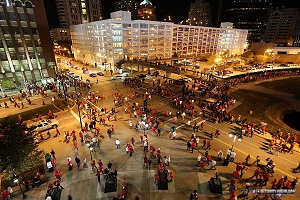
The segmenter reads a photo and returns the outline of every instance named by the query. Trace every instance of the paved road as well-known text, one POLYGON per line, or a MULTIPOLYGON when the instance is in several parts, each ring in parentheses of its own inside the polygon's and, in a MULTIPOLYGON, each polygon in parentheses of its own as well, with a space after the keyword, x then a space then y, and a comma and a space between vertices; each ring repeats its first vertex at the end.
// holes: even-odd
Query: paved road
MULTIPOLYGON (((157 109, 159 118, 164 122, 162 126, 162 137, 157 137, 147 130, 149 137, 149 142, 157 148, 161 148, 162 155, 170 155, 171 159, 171 164, 169 169, 175 173, 174 180, 169 184, 169 191, 158 191, 153 181, 153 174, 156 167, 155 159, 151 171, 142 168, 143 158, 145 154, 142 150, 142 145, 138 143, 140 134, 129 128, 129 121, 132 120, 135 125, 137 119, 130 119, 128 115, 124 114, 122 107, 117 108, 118 122, 109 122, 116 127, 116 132, 110 140, 106 134, 106 127, 100 125, 101 132, 104 136, 101 142, 101 149, 96 148, 96 153, 91 156, 96 159, 102 159, 105 166, 110 160, 113 164, 113 169, 118 169, 118 192, 120 192, 121 185, 124 181, 128 184, 129 199, 133 199, 133 195, 138 195, 143 199, 188 199, 191 191, 197 189, 200 195, 200 199, 228 199, 228 183, 232 173, 235 168, 235 164, 231 163, 228 167, 218 165, 216 171, 210 169, 205 173, 199 172, 195 164, 196 158, 198 153, 204 154, 204 150, 200 149, 193 153, 186 151, 186 141, 191 135, 192 129, 184 127, 187 120, 178 120, 177 129, 178 136, 176 140, 172 140, 168 139, 167 135, 169 128, 173 125, 172 118, 164 118, 163 113, 167 110, 171 110, 175 113, 174 107, 169 105, 167 101, 154 95, 149 102, 149 107, 157 109), (223 196, 213 194, 209 193, 207 181, 214 175, 217 170, 223 182, 224 192, 223 196), (126 143, 130 141, 133 136, 137 142, 134 155, 130 157, 126 155, 125 148, 126 143), (116 149, 114 141, 118 138, 121 142, 121 149, 116 149)), ((53 148, 57 154, 57 164, 63 175, 62 180, 62 184, 65 188, 62 193, 62 199, 65 199, 68 194, 72 195, 74 199, 109 199, 116 193, 103 193, 104 180, 99 184, 95 175, 90 169, 82 170, 78 171, 75 167, 72 171, 68 171, 66 160, 67 156, 71 156, 74 161, 74 156, 78 155, 81 159, 85 157, 89 160, 90 157, 88 149, 85 145, 81 145, 78 151, 74 151, 71 143, 65 143, 62 136, 48 140, 40 144, 40 148, 48 152, 53 148)), ((235 162, 243 162, 247 154, 251 154, 252 158, 259 154, 263 160, 270 157, 276 162, 276 170, 275 177, 278 178, 283 175, 287 175, 290 181, 294 176, 291 172, 291 168, 298 164, 295 158, 299 158, 299 153, 291 154, 285 154, 277 156, 269 154, 263 148, 267 138, 259 136, 254 136, 254 138, 244 138, 241 142, 235 141, 234 150, 238 153, 235 162)), ((232 144, 232 138, 228 137, 228 133, 237 127, 229 124, 215 124, 207 122, 203 132, 198 132, 197 135, 201 138, 207 137, 206 133, 210 133, 218 128, 221 130, 221 138, 212 140, 212 149, 208 152, 215 157, 220 149, 225 153, 232 144)), ((106 94, 107 98, 97 105, 100 109, 103 105, 109 108, 113 106, 112 99, 108 97, 116 91, 116 84, 110 81, 105 81, 93 86, 92 91, 97 91, 101 94, 106 94)), ((78 131, 80 127, 76 113, 76 107, 72 112, 62 112, 58 114, 58 118, 61 131, 74 129, 78 131)), ((46 185, 42 185, 41 187, 32 191, 28 192, 29 199, 44 199, 46 185)), ((116 82, 118 90, 124 93, 132 92, 134 90, 126 86, 119 82, 116 82)), ((244 188, 246 180, 238 180, 237 186, 238 190, 244 188)), ((256 167, 251 167, 244 177, 246 178, 252 175, 256 167)), ((284 199, 296 199, 300 198, 298 190, 295 196, 284 197, 284 199)), ((142 98, 135 99, 142 106, 142 98)), ((48 174, 50 181, 53 181, 53 174, 48 174)), ((145 90, 143 88, 137 91, 143 94, 145 90)), ((204 120, 200 117, 197 121, 204 120)))

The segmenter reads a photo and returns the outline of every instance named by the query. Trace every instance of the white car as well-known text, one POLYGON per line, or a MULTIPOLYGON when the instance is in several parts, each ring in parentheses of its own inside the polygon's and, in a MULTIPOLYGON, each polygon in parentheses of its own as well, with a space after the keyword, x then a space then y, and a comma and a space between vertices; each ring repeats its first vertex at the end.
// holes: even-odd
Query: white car
POLYGON ((32 129, 33 127, 33 131, 36 132, 42 132, 53 128, 53 129, 57 127, 58 127, 59 123, 58 120, 54 119, 50 120, 48 120, 46 121, 42 120, 42 122, 36 125, 31 126, 32 129))
POLYGON ((121 75, 117 75, 112 77, 111 76, 111 80, 123 80, 124 78, 125 77, 121 75))

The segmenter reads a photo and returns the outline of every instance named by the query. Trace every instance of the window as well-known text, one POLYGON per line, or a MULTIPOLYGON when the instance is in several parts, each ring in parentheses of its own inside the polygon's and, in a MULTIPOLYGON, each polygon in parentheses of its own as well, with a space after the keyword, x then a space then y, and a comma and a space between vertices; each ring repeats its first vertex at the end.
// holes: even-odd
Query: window
POLYGON ((9 18, 11 21, 16 21, 16 17, 14 13, 15 12, 8 12, 9 18))
POLYGON ((0 20, 5 20, 4 12, 2 11, 0 11, 0 20))
POLYGON ((26 18, 24 13, 19 13, 20 22, 21 21, 26 21, 26 18))
POLYGON ((35 22, 35 18, 34 14, 29 13, 29 16, 28 14, 30 22, 35 22))

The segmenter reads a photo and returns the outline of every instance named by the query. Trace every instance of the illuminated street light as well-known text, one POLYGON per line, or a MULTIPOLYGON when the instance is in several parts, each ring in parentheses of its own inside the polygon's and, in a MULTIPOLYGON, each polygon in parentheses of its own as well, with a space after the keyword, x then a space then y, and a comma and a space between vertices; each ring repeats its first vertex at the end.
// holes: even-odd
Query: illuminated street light
POLYGON ((236 141, 237 138, 239 140, 237 141, 242 141, 242 135, 237 136, 237 135, 231 132, 230 134, 229 132, 229 137, 233 137, 233 140, 231 150, 232 151, 236 141))
POLYGON ((20 183, 16 174, 13 174, 13 179, 12 179, 14 183, 17 183, 20 188, 20 189, 22 193, 23 199, 26 199, 26 195, 25 195, 23 190, 20 185, 20 183))

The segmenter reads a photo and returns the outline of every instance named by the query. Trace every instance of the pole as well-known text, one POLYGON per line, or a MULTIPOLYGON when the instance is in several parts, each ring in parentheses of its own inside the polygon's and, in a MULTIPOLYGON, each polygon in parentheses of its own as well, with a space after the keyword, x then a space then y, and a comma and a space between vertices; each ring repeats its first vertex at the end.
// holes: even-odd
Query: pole
POLYGON ((26 195, 24 193, 23 189, 22 189, 20 184, 18 180, 18 184, 22 193, 23 199, 26 199, 26 195))
POLYGON ((77 98, 78 110, 78 111, 80 122, 81 131, 82 129, 83 131, 82 122, 80 110, 79 102, 77 98))
POLYGON ((89 147, 90 153, 90 157, 92 162, 92 152, 93 148, 91 147, 89 147))

